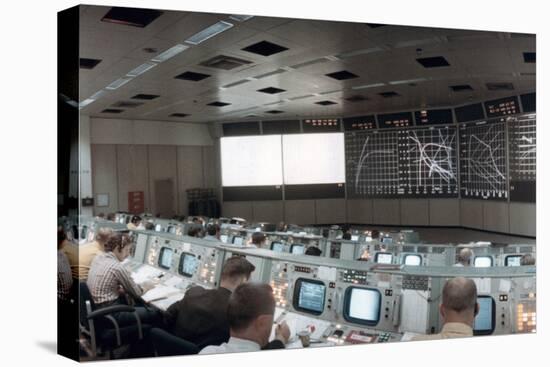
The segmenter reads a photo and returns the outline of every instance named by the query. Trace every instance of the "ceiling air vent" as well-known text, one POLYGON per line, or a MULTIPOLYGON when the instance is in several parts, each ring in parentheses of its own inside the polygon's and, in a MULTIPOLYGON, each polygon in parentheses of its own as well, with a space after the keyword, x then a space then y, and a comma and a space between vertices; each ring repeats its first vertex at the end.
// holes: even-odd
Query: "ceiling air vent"
POLYGON ((144 104, 143 102, 122 101, 121 101, 120 101, 113 104, 112 107, 123 108, 135 108, 140 106, 144 104))
POLYGON ((514 87, 512 83, 508 83, 505 82, 501 83, 486 83, 486 85, 487 89, 492 91, 507 90, 514 90, 514 87))

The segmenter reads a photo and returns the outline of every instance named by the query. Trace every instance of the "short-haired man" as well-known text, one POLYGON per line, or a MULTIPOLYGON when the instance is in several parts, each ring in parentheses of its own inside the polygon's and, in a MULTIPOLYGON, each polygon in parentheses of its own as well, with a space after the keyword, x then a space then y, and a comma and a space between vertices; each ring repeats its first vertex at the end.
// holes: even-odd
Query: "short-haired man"
POLYGON ((96 255, 104 251, 104 245, 109 238, 113 234, 113 230, 110 228, 100 228, 97 233, 95 237, 95 241, 85 244, 79 247, 78 256, 78 263, 76 267, 72 269, 73 271, 73 277, 83 280, 87 279, 91 264, 96 255))
POLYGON ((523 266, 531 266, 535 265, 536 259, 535 261, 535 257, 530 254, 523 254, 520 260, 520 265, 523 266))
POLYGON ((172 334, 196 344, 201 347, 213 344, 220 344, 229 340, 229 325, 227 319, 227 307, 230 295, 239 285, 248 281, 251 274, 255 269, 254 265, 243 257, 236 256, 228 259, 223 266, 220 283, 218 289, 208 289, 198 286, 190 288, 182 299, 169 307, 165 315, 165 323, 172 334))
MULTIPOLYGON (((121 303, 120 296, 121 292, 136 299, 140 299, 141 295, 153 286, 149 284, 140 286, 135 283, 131 277, 130 272, 120 263, 128 256, 133 245, 129 237, 120 233, 113 233, 104 244, 104 251, 96 255, 91 264, 88 276, 87 283, 94 301, 99 308, 121 303)), ((147 323, 151 325, 158 324, 160 320, 160 316, 158 312, 142 306, 135 306, 136 311, 143 323, 147 323)), ((135 317, 133 312, 120 312, 113 315, 118 322, 120 326, 123 326, 135 323, 135 317)))
POLYGON ((474 254, 472 250, 468 248, 464 248, 460 250, 458 257, 458 262, 452 266, 457 267, 466 267, 471 266, 472 262, 472 257, 473 259, 474 254))
POLYGON ((251 241, 251 245, 261 248, 265 245, 266 239, 266 235, 260 232, 255 232, 252 234, 251 241))
POLYGON ((132 216, 130 223, 127 224, 127 228, 131 230, 133 230, 137 229, 140 224, 142 218, 137 215, 133 215, 135 216, 132 216))
POLYGON ((73 279, 71 275, 71 269, 67 257, 63 251, 63 247, 65 246, 66 242, 66 235, 64 230, 62 226, 58 226, 58 242, 57 263, 58 267, 57 280, 57 291, 58 301, 65 302, 69 300, 70 293, 73 282, 73 279))
POLYGON ((207 232, 206 236, 204 238, 205 240, 214 241, 219 241, 220 239, 220 226, 215 223, 211 223, 207 225, 206 233, 207 232))
POLYGON ((439 334, 425 335, 416 336, 412 340, 428 340, 454 338, 473 336, 473 326, 475 318, 479 311, 479 305, 477 302, 477 291, 476 286, 473 280, 461 277, 448 279, 443 288, 442 295, 442 302, 439 308, 440 314, 443 321, 443 327, 439 334))
POLYGON ((321 256, 322 252, 317 246, 310 246, 306 249, 305 254, 305 255, 316 256, 321 256))
MULTIPOLYGON (((207 354, 256 351, 260 350, 268 345, 269 339, 273 325, 275 308, 275 301, 272 288, 268 284, 252 283, 245 283, 237 287, 229 299, 227 310, 227 314, 230 330, 230 337, 228 341, 218 346, 209 346, 201 350, 200 354, 207 354)), ((287 324, 284 323, 277 326, 276 333, 276 338, 282 346, 287 342, 290 334, 287 324)))

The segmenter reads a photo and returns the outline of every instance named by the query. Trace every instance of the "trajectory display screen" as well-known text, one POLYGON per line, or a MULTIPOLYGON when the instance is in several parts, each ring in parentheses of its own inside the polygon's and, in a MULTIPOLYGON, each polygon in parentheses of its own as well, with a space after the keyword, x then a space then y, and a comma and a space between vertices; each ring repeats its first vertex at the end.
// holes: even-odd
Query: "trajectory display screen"
POLYGON ((224 137, 220 139, 222 177, 222 186, 227 187, 258 186, 273 186, 283 184, 282 169, 281 135, 266 135, 264 136, 224 137))
POLYGON ((505 257, 505 266, 521 266, 521 259, 522 255, 510 255, 505 257))
POLYGON ((415 254, 406 254, 404 258, 404 264, 410 266, 420 266, 422 262, 422 258, 421 255, 415 254))
POLYGON ((280 242, 272 242, 271 245, 271 250, 275 251, 276 252, 284 252, 284 244, 280 242))
POLYGON ((288 185, 345 183, 345 164, 344 133, 315 133, 313 134, 305 134, 283 135, 284 183, 288 185))
POLYGON ((344 305, 343 314, 346 321, 356 323, 373 326, 377 324, 380 316, 381 300, 381 293, 376 289, 353 287, 347 287, 344 297, 344 305))
POLYGON ((491 267, 493 262, 492 257, 490 256, 476 256, 474 260, 474 267, 491 267))
POLYGON ((223 234, 221 235, 220 236, 220 240, 225 243, 227 243, 228 237, 228 235, 223 234))
POLYGON ((492 333, 494 329, 495 317, 494 312, 495 310, 493 298, 489 296, 478 296, 477 301, 479 305, 479 312, 474 321, 474 335, 487 335, 492 333))
POLYGON ((233 244, 241 246, 243 243, 243 238, 239 236, 235 236, 234 238, 233 236, 232 242, 233 244))
POLYGON ((188 277, 192 277, 196 270, 198 265, 198 260, 195 255, 187 253, 183 253, 180 258, 180 262, 179 271, 180 274, 188 277))
POLYGON ((159 261, 158 259, 158 264, 161 268, 168 269, 171 267, 173 251, 172 249, 167 247, 163 247, 160 252, 159 261))
POLYGON ((389 253, 384 253, 378 252, 380 253, 376 253, 375 257, 375 261, 376 263, 385 264, 392 264, 393 254, 389 253))
POLYGON ((291 253, 294 254, 304 254, 305 250, 305 246, 300 244, 295 244, 291 246, 291 253))
POLYGON ((351 238, 352 241, 358 241, 359 239, 359 235, 352 235, 351 238))
POLYGON ((295 309, 308 313, 318 315, 322 313, 324 309, 326 287, 324 282, 301 278, 296 281, 293 300, 293 305, 295 309))

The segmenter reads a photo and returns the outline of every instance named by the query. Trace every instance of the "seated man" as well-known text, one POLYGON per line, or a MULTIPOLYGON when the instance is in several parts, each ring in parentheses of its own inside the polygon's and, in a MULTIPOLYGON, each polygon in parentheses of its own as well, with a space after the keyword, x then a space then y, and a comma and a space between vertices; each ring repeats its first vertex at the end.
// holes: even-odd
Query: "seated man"
POLYGON ((306 249, 305 254, 306 255, 315 256, 319 256, 323 253, 322 252, 318 247, 314 246, 310 246, 306 249))
POLYGON ((58 301, 64 302, 69 301, 70 293, 73 282, 70 266, 67 257, 63 251, 63 247, 66 243, 66 236, 62 226, 58 226, 58 242, 57 263, 58 267, 57 284, 57 291, 58 301))
POLYGON ((183 299, 170 306, 165 315, 165 323, 174 335, 196 344, 200 347, 213 344, 220 344, 229 340, 229 327, 226 314, 229 297, 236 287, 243 283, 247 282, 255 268, 249 261, 242 257, 231 257, 225 263, 222 270, 220 284, 217 289, 205 289, 199 286, 191 287, 186 293, 183 299))
POLYGON ((220 227, 219 225, 214 223, 210 223, 207 227, 207 233, 205 237, 203 238, 206 240, 215 241, 219 241, 220 237, 220 227))
POLYGON ((472 250, 468 248, 464 248, 460 250, 458 257, 458 262, 452 266, 456 267, 466 267, 471 266, 472 262, 472 259, 474 255, 472 250))
POLYGON ((264 247, 266 240, 266 235, 260 232, 255 232, 252 234, 251 241, 251 245, 256 246, 254 247, 260 248, 264 247))
MULTIPOLYGON (((91 267, 88 275, 87 284, 95 303, 98 308, 109 306, 119 303, 125 303, 120 299, 121 293, 131 297, 135 300, 140 300, 141 295, 153 287, 151 284, 137 285, 133 280, 130 273, 121 263, 129 254, 133 245, 129 237, 115 232, 104 244, 104 251, 95 256, 91 264, 91 267)), ((158 324, 160 320, 160 315, 157 311, 141 306, 136 306, 135 309, 142 322, 152 325, 158 324)), ((127 325, 135 323, 135 317, 133 312, 120 312, 113 315, 121 327, 127 325)))
POLYGON ((92 262, 96 255, 103 252, 104 244, 113 233, 113 230, 110 228, 100 228, 96 235, 96 240, 92 242, 83 245, 79 248, 78 255, 78 259, 77 272, 76 276, 79 280, 83 280, 87 279, 89 270, 92 262))
POLYGON ((477 302, 477 291, 476 286, 473 280, 460 277, 449 279, 444 285, 442 293, 442 303, 439 308, 440 314, 444 324, 440 334, 424 335, 415 336, 412 340, 429 340, 453 338, 466 337, 473 336, 473 328, 474 320, 479 310, 479 305, 477 302))
POLYGON ((133 215, 135 216, 132 216, 130 223, 127 224, 127 228, 131 230, 133 230, 137 229, 140 224, 142 218, 137 215, 133 215))
POLYGON ((520 265, 523 266, 530 266, 535 265, 535 257, 530 254, 523 254, 520 260, 520 265))
MULTIPOLYGON (((268 284, 252 283, 244 283, 237 287, 231 296, 228 303, 227 314, 230 330, 230 337, 228 341, 218 346, 209 346, 201 350, 199 354, 207 354, 241 352, 257 351, 267 346, 274 321, 275 301, 273 294, 273 289, 268 284)), ((283 347, 288 341, 290 333, 287 325, 284 323, 276 327, 276 340, 279 348, 283 347)))

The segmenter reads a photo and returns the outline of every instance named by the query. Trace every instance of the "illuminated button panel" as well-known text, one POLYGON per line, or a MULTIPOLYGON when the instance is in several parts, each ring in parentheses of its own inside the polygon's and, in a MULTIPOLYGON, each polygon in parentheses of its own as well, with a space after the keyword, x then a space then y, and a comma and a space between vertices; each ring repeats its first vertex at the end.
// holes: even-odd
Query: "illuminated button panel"
POLYGON ((201 261, 199 267, 198 272, 197 281, 205 285, 213 287, 215 286, 215 278, 217 262, 217 257, 218 257, 216 249, 204 249, 203 254, 196 256, 201 261))
POLYGON ((516 324, 518 333, 525 333, 536 332, 536 301, 533 293, 533 300, 523 301, 517 304, 516 309, 516 324))
POLYGON ((277 263, 273 264, 270 285, 272 287, 274 296, 276 302, 276 306, 281 307, 286 307, 288 303, 288 298, 287 294, 288 288, 288 265, 285 263, 277 263))
POLYGON ((422 276, 406 275, 408 276, 404 276, 402 283, 402 288, 405 289, 418 290, 422 290, 427 291, 429 287, 429 278, 426 276, 422 276))
POLYGON ((346 269, 341 272, 341 281, 346 283, 359 284, 367 284, 367 272, 365 271, 353 270, 346 269))

